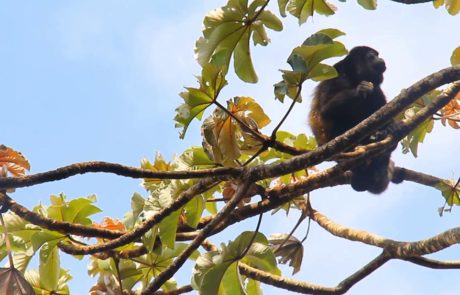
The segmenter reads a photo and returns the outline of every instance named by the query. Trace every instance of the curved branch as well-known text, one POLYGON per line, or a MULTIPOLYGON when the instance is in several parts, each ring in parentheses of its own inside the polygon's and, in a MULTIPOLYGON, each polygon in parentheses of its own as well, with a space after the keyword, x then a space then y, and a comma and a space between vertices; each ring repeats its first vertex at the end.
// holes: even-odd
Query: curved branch
POLYGON ((349 228, 337 223, 336 223, 319 212, 313 209, 311 209, 310 217, 315 221, 324 229, 333 235, 339 237, 352 241, 357 241, 366 244, 382 248, 395 258, 420 256, 440 251, 456 244, 460 244, 460 227, 450 229, 433 237, 427 239, 414 242, 402 242, 389 239, 366 231, 349 228))
POLYGON ((106 173, 110 173, 125 177, 136 178, 171 179, 187 179, 209 177, 222 177, 222 179, 227 179, 232 177, 236 177, 241 174, 242 168, 221 167, 212 169, 188 171, 154 171, 145 169, 130 167, 119 164, 100 161, 91 161, 89 162, 76 163, 49 171, 20 177, 0 177, 0 189, 4 189, 25 187, 65 179, 80 174, 101 172, 106 173))
POLYGON ((262 271, 243 263, 239 263, 239 268, 242 274, 253 279, 276 287, 295 292, 306 294, 313 294, 317 295, 322 294, 328 295, 335 294, 343 294, 349 290, 354 285, 369 275, 384 264, 391 259, 388 255, 382 253, 356 272, 341 282, 335 287, 326 287, 287 278, 285 278, 262 271))
POLYGON ((423 257, 408 257, 406 258, 401 258, 401 260, 403 260, 414 263, 415 264, 429 268, 436 269, 460 269, 460 261, 443 261, 435 260, 423 257))

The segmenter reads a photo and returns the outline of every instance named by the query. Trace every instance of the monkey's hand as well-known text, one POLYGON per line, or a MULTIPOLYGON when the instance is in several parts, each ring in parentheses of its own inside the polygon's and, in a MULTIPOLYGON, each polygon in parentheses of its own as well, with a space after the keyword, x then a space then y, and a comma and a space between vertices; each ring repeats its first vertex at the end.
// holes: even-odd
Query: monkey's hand
POLYGON ((359 96, 363 98, 367 98, 370 93, 374 90, 374 86, 372 82, 366 81, 361 81, 359 85, 357 86, 356 90, 359 96))

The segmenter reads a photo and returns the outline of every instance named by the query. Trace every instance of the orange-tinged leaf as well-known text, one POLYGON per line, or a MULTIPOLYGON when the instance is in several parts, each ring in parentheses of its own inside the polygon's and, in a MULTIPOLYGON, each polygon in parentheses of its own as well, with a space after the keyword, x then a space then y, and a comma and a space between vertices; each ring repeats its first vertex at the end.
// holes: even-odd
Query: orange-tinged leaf
POLYGON ((441 111, 442 116, 441 119, 442 124, 445 126, 447 122, 451 127, 455 129, 459 129, 460 127, 459 123, 460 121, 460 93, 458 94, 457 94, 455 99, 451 100, 441 111))
POLYGON ((8 172, 17 177, 18 176, 24 175, 26 170, 30 170, 30 165, 27 159, 19 152, 4 145, 0 145, 0 167, 5 167, 8 172))
POLYGON ((103 221, 100 223, 93 223, 93 225, 94 227, 103 229, 112 230, 125 231, 125 226, 119 220, 111 218, 112 217, 104 217, 103 221))

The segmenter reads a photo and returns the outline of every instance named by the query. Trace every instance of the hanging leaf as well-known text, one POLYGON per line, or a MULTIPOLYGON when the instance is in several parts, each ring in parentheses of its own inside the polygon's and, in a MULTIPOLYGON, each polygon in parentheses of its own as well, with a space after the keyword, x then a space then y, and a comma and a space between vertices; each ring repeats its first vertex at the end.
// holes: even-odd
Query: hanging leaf
POLYGON ((250 48, 249 39, 252 37, 255 44, 267 45, 269 41, 264 27, 278 31, 282 30, 282 23, 275 15, 265 10, 266 1, 262 1, 258 0, 254 1, 248 6, 248 1, 230 1, 226 5, 209 13, 205 18, 203 22, 204 25, 203 34, 196 43, 195 53, 199 64, 203 66, 210 63, 222 66, 227 70, 229 68, 230 60, 233 54, 235 72, 240 79, 246 82, 256 83, 258 79, 254 69, 250 52, 250 48))
POLYGON ((286 16, 286 10, 292 15, 299 19, 299 24, 305 23, 315 12, 319 14, 328 16, 334 14, 336 10, 336 7, 325 0, 291 0, 287 1, 286 0, 282 1, 278 1, 281 16, 286 16))
POLYGON ((203 147, 209 158, 216 162, 228 166, 236 166, 235 162, 240 156, 243 151, 248 152, 252 152, 258 148, 261 144, 253 135, 249 130, 242 128, 239 122, 234 117, 245 124, 248 128, 257 132, 259 128, 266 126, 270 121, 269 117, 265 114, 262 108, 251 97, 235 97, 234 99, 227 102, 227 112, 219 108, 214 111, 212 115, 205 120, 202 125, 203 147), (233 117, 228 114, 231 113, 233 117))
MULTIPOLYGON (((30 170, 30 165, 26 158, 19 152, 12 149, 4 145, 0 145, 0 167, 6 167, 6 170, 14 176, 16 177, 19 176, 24 175, 26 170, 30 170)), ((7 175, 2 175, 5 176, 7 175)))
POLYGON ((26 280, 20 271, 14 268, 0 268, 0 294, 11 295, 36 295, 32 287, 26 280))
POLYGON ((460 206, 460 186, 453 181, 442 181, 436 185, 436 188, 441 191, 442 195, 446 201, 446 203, 450 206, 451 206, 455 205, 460 206))
POLYGON ((285 234, 272 234, 269 239, 271 247, 277 257, 279 257, 279 263, 283 264, 287 264, 289 261, 289 265, 293 268, 292 274, 299 273, 303 258, 303 253, 304 249, 302 243, 298 239, 291 235, 285 234), (282 244, 281 248, 279 246, 282 244))

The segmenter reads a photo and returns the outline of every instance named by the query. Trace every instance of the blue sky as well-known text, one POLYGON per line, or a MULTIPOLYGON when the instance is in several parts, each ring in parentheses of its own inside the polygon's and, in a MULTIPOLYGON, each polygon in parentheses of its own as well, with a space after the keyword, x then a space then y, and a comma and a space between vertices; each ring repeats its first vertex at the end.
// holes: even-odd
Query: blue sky
MULTIPOLYGON (((173 122, 174 110, 182 101, 178 95, 183 86, 195 86, 195 77, 200 71, 193 54, 194 42, 201 35, 202 19, 209 10, 222 5, 224 1, 175 1, 74 1, 50 1, 30 2, 26 5, 17 1, 4 2, 0 11, 0 91, 3 126, 0 130, 1 143, 21 151, 31 162, 33 174, 76 162, 94 160, 110 161, 135 166, 145 157, 152 159, 158 150, 168 159, 192 145, 201 145, 199 124, 193 123, 185 139, 180 141, 173 122)), ((365 43, 379 50, 388 67, 383 87, 389 99, 424 76, 448 66, 451 52, 460 44, 460 17, 451 17, 442 9, 434 10, 430 4, 407 6, 380 0, 378 11, 367 12, 352 1, 344 4, 334 2, 339 8, 337 15, 330 17, 316 16, 300 28, 291 16, 286 19, 284 33, 269 32, 272 42, 268 47, 254 47, 254 61, 261 83, 254 85, 246 84, 229 75, 230 84, 222 93, 222 100, 238 95, 247 95, 256 98, 276 123, 288 106, 274 101, 272 85, 280 80, 279 69, 287 69, 286 59, 292 49, 317 30, 330 27, 339 28, 348 34, 340 39, 348 48, 365 43)), ((392 187, 380 196, 357 193, 346 187, 321 190, 312 194, 314 206, 336 221, 352 227, 369 230, 390 238, 405 240, 423 239, 458 225, 459 215, 458 209, 440 219, 436 210, 444 203, 437 191, 411 183, 392 187)), ((97 193, 98 205, 105 210, 98 218, 105 216, 122 217, 129 207, 131 194, 136 191, 145 195, 137 180, 126 179, 111 175, 92 174, 18 190, 11 196, 30 208, 39 202, 48 203, 49 195, 63 192, 71 198, 97 193)), ((314 225, 305 247, 304 267, 294 278, 333 286, 378 254, 378 249, 336 239, 314 225)), ((351 290, 350 294, 422 294, 459 294, 458 271, 435 271, 395 261, 387 264, 351 290)), ((457 178, 460 172, 458 157, 458 131, 437 126, 434 134, 428 136, 416 159, 397 150, 394 154, 396 164, 446 178, 457 178)), ((310 133, 306 118, 309 100, 314 84, 310 83, 304 89, 304 103, 297 108, 284 126, 285 131, 310 133)), ((86 294, 93 280, 86 276, 86 265, 71 258, 64 260, 64 267, 71 269, 75 279, 71 284, 72 294, 86 294)), ((278 215, 265 217, 266 234, 284 231, 297 220, 297 215, 278 215)), ((252 221, 232 226, 227 234, 216 237, 213 241, 217 243, 231 239, 243 230, 254 229, 252 221)), ((458 247, 436 255, 445 259, 458 259, 458 247)), ((266 287, 266 294, 283 294, 278 290, 266 287)), ((186 273, 178 278, 186 284, 186 273)), ((298 236, 302 238, 304 228, 300 228, 298 236)), ((264 131, 270 135, 270 126, 264 131)))

